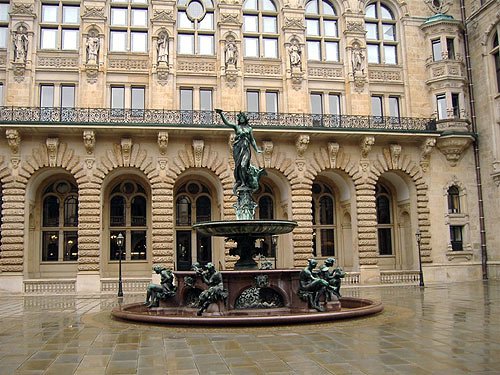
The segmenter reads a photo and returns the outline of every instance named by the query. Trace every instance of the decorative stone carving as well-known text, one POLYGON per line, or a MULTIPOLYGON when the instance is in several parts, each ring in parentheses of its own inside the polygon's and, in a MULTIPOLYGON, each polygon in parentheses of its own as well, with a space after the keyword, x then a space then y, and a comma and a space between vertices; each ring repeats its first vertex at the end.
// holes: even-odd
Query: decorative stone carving
POLYGON ((91 84, 96 83, 97 81, 98 74, 99 70, 97 65, 87 65, 85 69, 87 76, 87 82, 91 84))
POLYGON ((89 31, 87 37, 86 46, 86 50, 87 54, 86 57, 86 61, 87 65, 97 65, 98 62, 100 43, 98 31, 95 28, 89 31))
POLYGON ((7 129, 6 132, 6 138, 9 146, 11 150, 12 154, 18 154, 21 141, 21 138, 19 133, 18 130, 14 129, 7 129))
POLYGON ((25 64, 27 60, 28 48, 29 41, 27 33, 27 28, 24 24, 19 26, 13 34, 14 61, 16 63, 21 63, 25 64))
POLYGON ((216 71, 215 64, 216 63, 208 62, 201 62, 183 61, 179 61, 177 65, 177 69, 180 71, 185 71, 197 73, 201 73, 214 72, 216 71))
POLYGON ((202 162, 204 146, 204 141, 200 139, 193 139, 192 143, 194 158, 195 167, 200 167, 202 166, 202 162))
POLYGON ((48 151, 49 165, 51 167, 55 167, 57 164, 57 156, 59 144, 59 139, 57 138, 47 138, 46 141, 47 153, 48 151))
POLYGON ((492 165, 493 171, 491 175, 493 179, 493 180, 497 187, 500 187, 500 162, 498 161, 496 161, 492 163, 492 165))
POLYGON ((78 58, 64 57, 56 56, 58 57, 38 56, 37 63, 38 67, 47 67, 59 69, 62 68, 78 68, 78 58))
POLYGON ((270 75, 276 76, 281 75, 281 64, 272 65, 262 64, 245 64, 245 73, 259 75, 263 76, 270 75))
POLYGON ((391 144, 390 147, 390 152, 393 169, 397 169, 398 167, 402 149, 401 145, 397 144, 391 144))
POLYGON ((154 14, 152 18, 152 21, 161 21, 174 22, 174 18, 171 10, 155 10, 154 14))
POLYGON ((309 135, 303 134, 302 134, 297 137, 295 145, 296 146, 297 154, 299 157, 303 157, 304 154, 308 147, 310 140, 310 139, 309 135))
POLYGON ((308 70, 308 74, 310 77, 321 78, 342 78, 343 76, 343 70, 340 68, 309 68, 308 70))
POLYGON ((168 33, 165 31, 161 31, 158 36, 156 44, 157 56, 157 60, 158 66, 164 65, 168 66, 169 54, 169 42, 168 33))
POLYGON ((86 6, 84 10, 83 15, 81 16, 83 20, 88 19, 103 20, 107 19, 106 18, 104 14, 104 8, 102 7, 98 7, 86 6))
POLYGON ((131 70, 147 70, 148 68, 148 60, 127 59, 117 58, 115 59, 110 59, 109 62, 109 69, 131 70))
POLYGON ((225 66, 226 70, 231 69, 236 70, 238 59, 239 54, 237 45, 236 44, 235 39, 233 35, 229 35, 225 40, 224 55, 225 66))
POLYGON ((454 259, 464 259, 468 261, 470 261, 473 257, 473 253, 471 250, 459 251, 452 251, 451 248, 451 243, 448 247, 449 251, 446 254, 447 259, 450 261, 454 259))
POLYGON ((158 134, 158 144, 160 152, 161 155, 165 155, 166 153, 168 142, 168 132, 164 131, 160 131, 158 134))
POLYGON ((364 76, 366 67, 365 61, 366 59, 364 50, 358 42, 354 42, 352 46, 351 53, 351 57, 352 69, 354 77, 359 76, 364 76))
POLYGON ((295 38, 291 39, 290 44, 287 49, 288 50, 290 66, 292 70, 296 69, 300 71, 302 70, 302 55, 301 57, 302 52, 300 44, 298 38, 295 38))
POLYGON ((375 140, 374 136, 365 136, 362 141, 360 145, 361 155, 362 158, 365 159, 368 157, 369 152, 370 152, 375 141, 375 140))
POLYGON ((93 158, 87 158, 85 159, 85 163, 87 167, 87 168, 89 171, 93 168, 95 161, 95 159, 93 158))
POLYGON ((339 149, 340 147, 338 143, 334 142, 328 142, 328 151, 330 162, 330 167, 332 168, 336 168, 337 154, 338 156, 339 149))
POLYGON ((448 12, 449 8, 452 4, 452 0, 423 0, 426 4, 431 10, 433 12, 436 14, 445 14, 448 12))
POLYGON ((240 23, 238 14, 226 13, 222 13, 221 16, 220 24, 231 25, 240 25, 240 23))
POLYGON ((83 140, 84 144, 87 154, 92 154, 94 150, 96 140, 95 139, 95 134, 94 130, 84 130, 83 133, 83 140))
POLYGON ((287 29, 305 30, 304 21, 304 19, 300 17, 285 17, 284 28, 287 29))
POLYGON ((369 72, 369 80, 386 81, 401 81, 401 72, 399 71, 371 70, 369 72))
POLYGON ((423 171, 426 172, 428 171, 430 160, 430 155, 432 151, 436 144, 436 139, 434 138, 426 138, 421 147, 421 156, 420 165, 423 171))
POLYGON ((452 167, 457 165, 465 150, 469 147, 473 140, 471 136, 444 136, 439 138, 437 142, 437 147, 446 158, 452 167))
POLYGON ((346 31, 351 32, 356 32, 365 34, 366 32, 363 22, 359 21, 348 21, 346 24, 346 31))
POLYGON ((34 17, 35 17, 35 15, 33 11, 34 6, 33 4, 21 3, 11 3, 12 9, 11 7, 10 15, 28 15, 34 17))
POLYGON ((17 63, 13 62, 12 64, 12 68, 14 76, 14 80, 19 83, 23 81, 24 79, 26 64, 24 63, 17 63))
POLYGON ((272 141, 263 141, 262 143, 263 145, 262 149, 263 149, 264 168, 270 168, 271 166, 271 160, 274 147, 274 145, 272 141))
POLYGON ((123 162, 125 166, 129 166, 130 164, 130 160, 132 145, 132 139, 130 138, 122 138, 121 141, 121 148, 123 160, 123 162))

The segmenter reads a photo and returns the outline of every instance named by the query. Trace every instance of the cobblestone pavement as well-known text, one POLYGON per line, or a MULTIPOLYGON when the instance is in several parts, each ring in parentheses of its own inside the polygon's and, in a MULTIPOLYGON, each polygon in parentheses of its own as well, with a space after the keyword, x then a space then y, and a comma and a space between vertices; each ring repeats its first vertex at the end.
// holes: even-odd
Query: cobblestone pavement
MULTIPOLYGON (((257 374, 493 374, 500 374, 500 281, 489 281, 427 286, 424 290, 417 287, 369 287, 344 290, 343 295, 378 299, 384 303, 385 312, 373 317, 322 324, 255 328, 200 328, 155 326, 123 322, 111 319, 109 312, 118 302, 115 296, 24 296, 0 295, 0 374, 257 374)), ((124 303, 139 301, 143 296, 126 296, 124 303)))

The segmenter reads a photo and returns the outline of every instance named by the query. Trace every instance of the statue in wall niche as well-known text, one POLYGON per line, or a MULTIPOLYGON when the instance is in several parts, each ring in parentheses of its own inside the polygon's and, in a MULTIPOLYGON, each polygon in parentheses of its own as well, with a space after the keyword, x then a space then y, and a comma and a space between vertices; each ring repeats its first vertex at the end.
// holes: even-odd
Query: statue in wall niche
POLYGON ((365 65, 365 57, 363 51, 358 44, 355 44, 352 49, 351 56, 353 73, 363 74, 364 73, 365 65))
POLYGON ((301 49, 299 43, 296 39, 294 39, 288 49, 290 61, 290 66, 292 67, 296 67, 300 68, 301 66, 301 49))
POLYGON ((24 26, 20 26, 14 34, 13 38, 14 52, 14 62, 21 63, 25 63, 26 61, 28 49, 28 40, 27 31, 24 26))
POLYGON ((90 64, 97 64, 98 58, 98 54, 100 46, 100 42, 98 37, 96 34, 92 33, 87 36, 86 48, 87 54, 87 63, 90 64))
POLYGON ((157 265, 153 267, 154 271, 161 276, 160 284, 156 284, 152 283, 147 287, 147 293, 146 300, 144 304, 145 305, 150 308, 153 307, 159 307, 160 300, 164 300, 175 296, 177 288, 174 284, 174 275, 171 269, 168 269, 162 266, 157 265))
POLYGON ((308 260, 308 266, 302 270, 299 276, 299 289, 298 294, 300 298, 307 301, 310 308, 315 309, 320 312, 323 312, 324 310, 320 303, 320 298, 326 295, 329 285, 328 281, 317 276, 315 269, 318 263, 317 260, 312 258, 308 260))
POLYGON ((166 33, 161 33, 157 40, 157 60, 158 64, 163 63, 168 63, 168 38, 166 33))
POLYGON ((320 270, 319 274, 321 278, 327 281, 329 285, 327 291, 326 296, 328 301, 332 301, 334 294, 337 298, 341 298, 340 291, 341 283, 341 279, 345 277, 345 273, 341 267, 337 267, 332 270, 330 269, 335 265, 336 259, 332 257, 328 257, 325 261, 323 265, 320 270))
POLYGON ((201 316, 205 310, 209 307, 209 305, 218 301, 224 300, 228 297, 228 292, 224 288, 223 284, 222 275, 219 271, 216 270, 214 265, 209 262, 203 267, 199 267, 199 265, 192 265, 198 277, 199 275, 208 288, 202 292, 199 296, 199 309, 197 313, 198 316, 201 316))
POLYGON ((226 69, 229 65, 235 67, 237 63, 238 55, 238 49, 234 41, 227 41, 225 47, 225 63, 226 69))

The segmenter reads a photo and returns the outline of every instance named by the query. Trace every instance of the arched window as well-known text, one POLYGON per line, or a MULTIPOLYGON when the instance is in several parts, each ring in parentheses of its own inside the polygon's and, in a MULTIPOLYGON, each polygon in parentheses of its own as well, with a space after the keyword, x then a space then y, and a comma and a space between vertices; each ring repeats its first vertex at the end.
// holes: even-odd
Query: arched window
MULTIPOLYGON (((148 51, 148 27, 149 23, 148 16, 148 0, 111 0, 109 25, 110 33, 109 42, 110 40, 109 52, 133 52, 144 53, 148 51)), ((77 19, 77 24, 80 22, 77 19)))
POLYGON ((392 206, 391 195, 388 189, 383 185, 377 182, 376 189, 376 201, 377 221, 378 243, 380 255, 393 255, 393 246, 392 241, 393 229, 392 206))
POLYGON ((178 54, 213 55, 215 50, 214 6, 212 0, 179 0, 177 6, 178 54))
POLYGON ((122 249, 122 260, 138 261, 147 259, 147 207, 148 203, 146 191, 142 185, 133 181, 127 180, 116 184, 112 190, 110 196, 110 215, 109 219, 110 233, 110 260, 119 260, 119 254, 120 250, 116 243, 116 239, 119 233, 123 234, 124 240, 124 244, 122 249))
POLYGON ((212 205, 209 189, 202 183, 195 181, 191 181, 184 184, 177 190, 175 203, 176 207, 175 229, 176 237, 176 270, 189 270, 194 262, 198 262, 202 265, 212 261, 212 246, 211 237, 198 233, 191 228, 193 224, 212 220, 212 205))
POLYGON ((454 185, 448 188, 448 212, 451 213, 460 213, 460 192, 458 187, 454 185))
POLYGON ((367 56, 368 63, 398 64, 397 49, 398 43, 396 21, 393 12, 385 5, 379 1, 375 1, 366 6, 365 11, 365 21, 367 45, 367 56))
POLYGON ((308 60, 327 61, 339 61, 339 44, 338 21, 337 13, 332 4, 324 0, 311 0, 306 5, 305 11, 308 60))
POLYGON ((313 242, 313 255, 323 257, 332 256, 336 256, 335 245, 336 221, 335 208, 335 199, 332 189, 327 185, 320 182, 315 182, 312 187, 312 206, 313 242))
POLYGON ((43 190, 42 203, 42 262, 55 262, 76 261, 78 258, 78 234, 77 230, 78 222, 78 190, 76 185, 65 180, 61 180, 50 184, 43 190))
MULTIPOLYGON (((497 92, 500 92, 500 58, 499 37, 499 33, 498 31, 494 34, 493 38, 492 49, 489 53, 493 56, 495 75, 496 73, 496 80, 497 86, 496 88, 497 92)), ((500 28, 500 25, 496 26, 500 28)))
MULTIPOLYGON (((258 204, 258 208, 256 214, 256 218, 263 220, 271 220, 275 219, 274 212, 274 193, 272 187, 268 184, 262 181, 260 184, 259 190, 255 193, 255 197, 258 204)), ((272 236, 265 236, 259 244, 262 256, 274 258, 276 255, 276 244, 277 243, 273 242, 272 236)))
POLYGON ((245 0, 243 7, 243 21, 244 43, 244 56, 257 58, 261 57, 268 58, 278 58, 278 13, 275 3, 271 0, 245 0))

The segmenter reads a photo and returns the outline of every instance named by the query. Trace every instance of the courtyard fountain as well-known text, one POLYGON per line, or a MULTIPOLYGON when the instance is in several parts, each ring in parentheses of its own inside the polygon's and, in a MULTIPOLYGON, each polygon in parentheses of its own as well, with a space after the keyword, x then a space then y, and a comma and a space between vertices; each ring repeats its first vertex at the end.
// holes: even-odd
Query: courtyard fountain
POLYGON ((267 236, 275 236, 292 232, 297 225, 295 221, 281 220, 255 220, 256 203, 251 195, 258 189, 261 176, 265 175, 266 171, 251 164, 251 150, 261 153, 254 138, 252 129, 245 114, 241 112, 237 115, 237 123, 233 124, 224 116, 221 110, 216 110, 220 115, 224 124, 232 128, 236 135, 233 147, 233 156, 235 164, 233 193, 238 198, 235 204, 236 220, 214 221, 193 224, 193 228, 204 235, 224 237, 235 242, 237 246, 230 250, 230 255, 239 256, 233 270, 217 271, 212 263, 204 265, 194 264, 191 271, 173 271, 157 265, 153 269, 161 278, 161 284, 150 284, 147 290, 146 302, 123 305, 112 309, 112 315, 117 318, 134 321, 168 324, 199 325, 265 325, 328 321, 374 314, 383 310, 382 304, 371 300, 340 296, 341 279, 346 275, 339 267, 334 267, 335 260, 329 257, 319 270, 316 259, 309 259, 307 267, 303 269, 259 269, 254 257, 260 251, 255 245, 257 240, 267 236))

